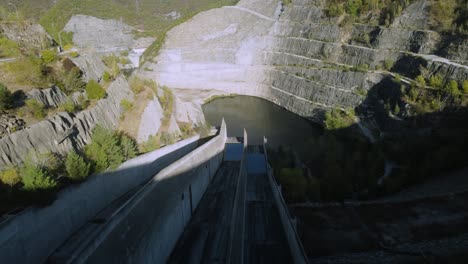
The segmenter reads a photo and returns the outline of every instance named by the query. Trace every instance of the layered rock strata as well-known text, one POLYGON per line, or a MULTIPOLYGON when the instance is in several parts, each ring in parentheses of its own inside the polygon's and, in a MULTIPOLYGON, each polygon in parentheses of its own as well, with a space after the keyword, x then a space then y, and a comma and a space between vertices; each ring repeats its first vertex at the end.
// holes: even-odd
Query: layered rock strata
POLYGON ((144 66, 155 70, 144 74, 169 87, 191 89, 215 89, 227 93, 235 93, 262 97, 305 117, 318 121, 322 119, 324 111, 335 107, 342 108, 355 107, 363 102, 365 92, 379 85, 390 73, 382 69, 387 61, 395 63, 395 71, 409 78, 415 78, 420 72, 420 66, 426 67, 430 74, 440 74, 446 80, 468 80, 468 68, 462 64, 465 57, 466 40, 450 41, 444 55, 440 48, 441 44, 446 42, 446 37, 428 29, 428 1, 423 0, 415 1, 388 27, 365 25, 356 23, 347 28, 338 26, 339 20, 325 16, 323 0, 294 0, 290 5, 283 5, 278 1, 241 1, 235 6, 216 9, 204 12, 170 31, 156 63, 148 63, 144 66), (412 66, 396 67, 401 64, 412 66), (460 61, 450 61, 457 57, 460 61))

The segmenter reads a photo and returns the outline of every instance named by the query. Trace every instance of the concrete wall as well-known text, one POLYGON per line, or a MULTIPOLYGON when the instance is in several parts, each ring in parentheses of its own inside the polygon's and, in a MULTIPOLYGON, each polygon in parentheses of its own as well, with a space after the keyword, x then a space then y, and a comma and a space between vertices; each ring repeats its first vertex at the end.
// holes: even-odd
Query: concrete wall
POLYGON ((186 225, 189 221, 207 187, 223 160, 226 137, 226 126, 223 120, 219 135, 163 170, 136 194, 130 200, 108 223, 100 235, 84 250, 74 253, 77 257, 74 263, 164 263, 171 253, 186 225))
POLYGON ((273 169, 269 166, 268 161, 266 145, 266 138, 265 138, 263 147, 264 149, 265 157, 267 161, 267 165, 268 177, 269 181, 275 201, 281 220, 290 249, 291 254, 295 264, 304 264, 308 263, 307 257, 297 232, 296 221, 291 216, 287 205, 281 193, 281 186, 278 185, 274 178, 273 173, 273 169))
POLYGON ((244 258, 243 253, 245 237, 244 238, 245 222, 245 198, 247 178, 247 163, 246 159, 247 155, 248 135, 244 128, 243 149, 243 153, 240 166, 239 174, 234 202, 233 211, 232 215, 240 217, 233 217, 231 222, 230 235, 230 244, 228 250, 228 257, 229 263, 236 264, 241 264, 244 262, 244 258))
POLYGON ((144 183, 156 173, 173 162, 179 159, 197 147, 199 137, 196 136, 138 157, 124 163, 115 171, 92 176, 85 182, 79 185, 68 188, 59 193, 57 200, 50 206, 43 208, 31 208, 5 221, 0 224, 0 263, 43 263, 51 253, 67 239, 71 234, 114 200, 135 187, 144 183))

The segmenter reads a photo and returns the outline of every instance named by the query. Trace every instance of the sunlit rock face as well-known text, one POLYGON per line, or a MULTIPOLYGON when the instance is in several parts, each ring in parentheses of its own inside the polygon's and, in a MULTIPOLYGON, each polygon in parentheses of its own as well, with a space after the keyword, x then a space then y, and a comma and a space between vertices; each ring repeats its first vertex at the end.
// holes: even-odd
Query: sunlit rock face
MULTIPOLYGON (((170 31, 160 54, 153 62, 144 66, 154 71, 146 71, 144 75, 172 88, 197 89, 216 89, 224 92, 258 96, 269 100, 307 118, 320 121, 325 110, 336 107, 341 108, 355 107, 363 102, 365 92, 379 84, 389 74, 380 70, 386 61, 391 61, 398 65, 408 65, 417 70, 422 61, 431 74, 441 74, 444 78, 461 80, 468 78, 468 69, 460 62, 449 61, 439 56, 450 59, 458 57, 464 60, 467 40, 461 39, 447 39, 435 32, 428 30, 428 4, 426 0, 415 1, 388 27, 358 24, 340 28, 338 20, 329 18, 324 13, 323 0, 296 0, 284 7, 280 1, 264 1, 241 1, 235 6, 206 11, 170 31), (441 43, 445 43, 447 48, 441 49, 441 43), (434 57, 427 54, 439 54, 434 57)), ((411 78, 412 70, 403 68, 391 70, 411 78)))

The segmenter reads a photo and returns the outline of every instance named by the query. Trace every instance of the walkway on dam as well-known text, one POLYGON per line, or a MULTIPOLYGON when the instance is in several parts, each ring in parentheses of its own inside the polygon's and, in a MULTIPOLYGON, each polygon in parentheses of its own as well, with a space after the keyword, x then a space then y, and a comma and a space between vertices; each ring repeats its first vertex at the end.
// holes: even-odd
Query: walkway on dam
POLYGON ((245 220, 244 263, 292 263, 291 255, 279 214, 268 179, 267 172, 267 166, 263 146, 249 146, 247 153, 247 177, 245 203, 245 220))
POLYGON ((232 215, 236 196, 236 190, 239 177, 243 148, 242 143, 227 143, 225 153, 225 160, 201 200, 199 205, 173 251, 167 263, 235 263, 234 259, 229 259, 232 242, 230 236, 233 219, 243 220, 245 226, 243 233, 235 236, 242 239, 244 263, 292 263, 288 245, 268 180, 266 172, 266 161, 262 146, 249 146, 245 165, 247 169, 245 189, 241 187, 240 189, 243 193, 242 209, 237 211, 236 215, 232 215))

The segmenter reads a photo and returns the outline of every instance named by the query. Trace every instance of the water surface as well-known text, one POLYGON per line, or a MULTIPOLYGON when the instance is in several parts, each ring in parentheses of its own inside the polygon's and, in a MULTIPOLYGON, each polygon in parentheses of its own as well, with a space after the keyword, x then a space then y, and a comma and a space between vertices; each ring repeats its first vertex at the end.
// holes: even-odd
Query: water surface
POLYGON ((304 142, 312 137, 316 137, 322 130, 319 126, 266 100, 254 97, 246 96, 234 96, 236 97, 222 98, 211 101, 203 106, 203 111, 208 122, 212 125, 219 126, 222 118, 224 117, 227 125, 228 136, 234 137, 243 135, 243 129, 247 129, 249 144, 262 144, 263 140, 263 135, 267 137, 269 145, 275 147, 282 145, 290 147, 297 151, 300 155, 306 153, 304 142))

